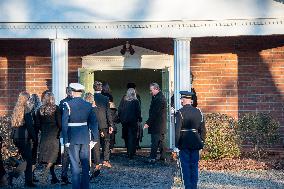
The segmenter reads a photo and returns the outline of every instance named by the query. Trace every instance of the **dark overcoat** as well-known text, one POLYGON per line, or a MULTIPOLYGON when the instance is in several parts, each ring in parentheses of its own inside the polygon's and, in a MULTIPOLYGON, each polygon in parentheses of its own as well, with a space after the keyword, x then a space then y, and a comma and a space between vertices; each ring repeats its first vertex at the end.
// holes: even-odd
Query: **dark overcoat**
POLYGON ((154 97, 153 95, 149 111, 149 117, 147 121, 145 122, 149 125, 148 132, 150 134, 165 134, 166 132, 167 114, 167 103, 165 98, 161 91, 156 95, 154 97))
POLYGON ((39 162, 50 163, 56 163, 57 161, 59 149, 59 133, 61 129, 61 112, 58 106, 56 106, 56 108, 54 112, 50 115, 42 115, 39 108, 38 112, 37 110, 35 124, 36 122, 36 127, 38 127, 41 132, 40 134, 39 155, 39 162))

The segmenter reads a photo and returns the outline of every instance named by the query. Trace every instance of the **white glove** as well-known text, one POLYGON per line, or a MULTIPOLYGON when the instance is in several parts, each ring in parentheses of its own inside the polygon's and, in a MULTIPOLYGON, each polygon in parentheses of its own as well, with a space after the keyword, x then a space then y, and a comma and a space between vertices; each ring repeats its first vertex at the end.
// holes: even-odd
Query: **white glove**
POLYGON ((179 153, 180 150, 179 149, 175 147, 173 150, 173 152, 179 153))
POLYGON ((66 147, 68 148, 70 145, 70 143, 66 143, 65 146, 66 147))
POLYGON ((90 142, 90 147, 91 149, 95 146, 97 142, 91 141, 90 142))

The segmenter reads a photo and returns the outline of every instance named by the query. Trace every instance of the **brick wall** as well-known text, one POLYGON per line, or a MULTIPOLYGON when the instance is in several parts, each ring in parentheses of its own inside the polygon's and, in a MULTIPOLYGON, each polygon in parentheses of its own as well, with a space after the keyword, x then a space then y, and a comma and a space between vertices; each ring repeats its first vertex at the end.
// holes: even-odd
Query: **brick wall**
MULTIPOLYGON (((194 77, 193 86, 198 94, 199 105, 205 113, 218 112, 224 113, 237 118, 243 113, 253 111, 266 112, 270 112, 275 118, 281 122, 281 132, 284 136, 284 40, 284 36, 266 36, 252 37, 221 37, 193 38, 191 42, 191 67, 194 77)), ((47 40, 28 40, 20 41, 6 40, 0 42, 0 88, 1 92, 0 101, 0 115, 8 114, 13 109, 18 93, 23 90, 27 90, 31 93, 35 93, 39 94, 43 91, 51 88, 51 75, 50 42, 47 40)), ((77 82, 78 76, 77 70, 81 65, 81 56, 87 55, 98 50, 93 48, 103 45, 107 48, 118 45, 124 41, 118 40, 70 40, 69 53, 69 82, 77 82)), ((165 44, 161 50, 166 53, 173 54, 173 43, 171 39, 133 39, 132 44, 159 51, 158 44, 165 44)))
MULTIPOLYGON (((248 112, 267 112, 272 114, 281 124, 280 133, 284 139, 284 36, 265 36, 261 37, 241 37, 219 38, 207 38, 193 39, 192 44, 191 67, 194 77, 193 86, 198 94, 199 105, 205 113, 218 112, 227 114, 237 118, 248 112)), ((283 150, 280 145, 278 149, 283 150)))

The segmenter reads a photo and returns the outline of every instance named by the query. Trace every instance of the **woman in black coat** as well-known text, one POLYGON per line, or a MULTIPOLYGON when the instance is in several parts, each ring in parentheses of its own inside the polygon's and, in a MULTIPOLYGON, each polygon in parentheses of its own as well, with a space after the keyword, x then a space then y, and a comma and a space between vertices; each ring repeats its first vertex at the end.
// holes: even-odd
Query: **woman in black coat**
MULTIPOLYGON (((28 106, 28 102, 30 95, 26 92, 21 92, 19 95, 16 105, 13 111, 11 122, 12 127, 12 131, 11 138, 12 138, 15 145, 18 149, 20 154, 25 161, 26 162, 26 166, 17 166, 22 168, 25 167, 25 186, 31 187, 35 187, 36 186, 33 182, 32 177, 32 141, 36 141, 35 131, 34 131, 32 115, 28 106)), ((18 177, 19 175, 19 171, 24 171, 22 170, 19 170, 9 173, 8 180, 10 185, 12 185, 12 181, 14 177, 18 177)))
POLYGON ((59 182, 55 174, 54 169, 54 165, 57 161, 59 152, 59 132, 61 128, 61 112, 59 108, 55 103, 54 95, 50 91, 44 94, 42 101, 42 106, 38 110, 36 114, 36 127, 38 127, 41 133, 39 153, 39 162, 43 163, 47 163, 47 167, 43 173, 43 179, 48 180, 48 171, 50 171, 52 178, 51 183, 54 184, 59 182))
POLYGON ((28 102, 28 105, 31 111, 32 116, 33 120, 33 124, 35 132, 36 138, 36 139, 32 144, 32 159, 33 167, 32 165, 33 175, 33 180, 34 182, 38 182, 34 174, 34 169, 35 171, 37 161, 38 145, 38 137, 39 131, 35 124, 36 117, 36 113, 40 106, 41 106, 41 102, 39 96, 36 94, 32 94, 28 102))
POLYGON ((133 157, 136 151, 136 140, 137 136, 138 122, 142 122, 140 104, 136 96, 136 94, 135 89, 131 88, 129 88, 126 95, 121 102, 119 106, 118 113, 119 118, 122 124, 122 128, 127 128, 127 152, 130 159, 133 159, 133 157))

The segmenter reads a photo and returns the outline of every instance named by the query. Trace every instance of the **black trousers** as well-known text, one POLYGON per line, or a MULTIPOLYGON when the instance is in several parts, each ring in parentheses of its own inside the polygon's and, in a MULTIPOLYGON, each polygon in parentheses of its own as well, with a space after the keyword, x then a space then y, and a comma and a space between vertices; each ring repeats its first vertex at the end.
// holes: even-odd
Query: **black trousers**
POLYGON ((37 162, 37 156, 38 150, 38 146, 39 142, 38 144, 38 138, 37 140, 32 142, 32 163, 34 166, 37 162))
POLYGON ((110 157, 110 135, 108 131, 108 129, 103 129, 99 132, 101 133, 102 131, 104 135, 102 138, 100 134, 100 140, 98 140, 98 142, 94 147, 92 150, 92 154, 94 161, 94 162, 96 165, 99 164, 100 160, 100 147, 102 147, 103 159, 105 161, 109 161, 110 157))
POLYGON ((128 123, 124 123, 121 125, 125 128, 127 128, 127 141, 126 145, 127 149, 127 154, 128 152, 129 157, 133 157, 133 156, 136 152, 136 147, 137 133, 137 129, 138 127, 137 122, 126 122, 128 123))
MULTIPOLYGON (((19 165, 19 170, 16 171, 19 172, 25 172, 25 183, 28 184, 32 183, 32 144, 31 140, 20 139, 22 140, 18 140, 14 141, 15 146, 18 148, 19 152, 24 160, 26 161, 26 166, 23 166, 19 165)), ((16 172, 15 174, 17 174, 16 172)))
POLYGON ((164 159, 165 157, 166 148, 165 139, 165 134, 151 134, 151 150, 150 157, 151 159, 155 159, 157 158, 157 154, 159 148, 160 150, 160 159, 164 159))

